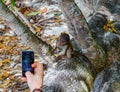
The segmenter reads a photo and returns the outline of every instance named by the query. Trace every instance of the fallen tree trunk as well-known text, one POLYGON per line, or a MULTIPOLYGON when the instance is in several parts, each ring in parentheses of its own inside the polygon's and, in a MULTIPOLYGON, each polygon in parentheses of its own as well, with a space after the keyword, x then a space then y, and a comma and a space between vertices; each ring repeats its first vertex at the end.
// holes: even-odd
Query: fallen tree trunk
POLYGON ((87 22, 90 20, 94 12, 94 6, 96 2, 94 1, 96 0, 74 0, 75 2, 78 6, 82 12, 87 22))
POLYGON ((75 0, 61 0, 63 1, 59 1, 59 4, 66 19, 68 26, 70 34, 75 38, 77 42, 81 47, 85 49, 89 47, 89 45, 87 41, 87 39, 89 36, 89 30, 86 20, 83 15, 81 11, 74 1, 75 0))
POLYGON ((52 51, 52 47, 45 42, 35 36, 29 27, 28 27, 21 22, 20 19, 17 18, 9 9, 4 3, 0 0, 0 16, 1 16, 3 17, 10 28, 15 31, 16 34, 20 37, 21 37, 22 42, 30 46, 34 51, 40 55, 41 59, 41 60, 46 62, 47 61, 48 63, 52 62, 51 56, 49 52, 50 52, 51 49, 52 51))

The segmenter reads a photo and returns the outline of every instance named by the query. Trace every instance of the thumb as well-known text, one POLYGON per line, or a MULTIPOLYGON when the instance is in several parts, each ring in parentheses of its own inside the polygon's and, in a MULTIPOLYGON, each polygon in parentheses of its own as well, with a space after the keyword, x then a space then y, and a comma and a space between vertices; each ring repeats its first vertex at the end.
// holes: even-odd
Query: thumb
POLYGON ((25 74, 27 78, 27 80, 31 80, 29 79, 33 78, 33 74, 29 71, 28 70, 25 74))

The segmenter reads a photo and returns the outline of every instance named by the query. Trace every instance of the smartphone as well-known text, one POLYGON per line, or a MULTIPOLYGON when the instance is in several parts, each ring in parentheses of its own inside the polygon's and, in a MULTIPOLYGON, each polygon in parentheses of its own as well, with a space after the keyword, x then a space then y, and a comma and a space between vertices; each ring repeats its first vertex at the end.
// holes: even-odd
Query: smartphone
POLYGON ((29 71, 34 74, 34 68, 31 67, 31 66, 34 62, 34 52, 32 51, 22 51, 22 76, 25 77, 26 77, 25 74, 28 70, 29 71))

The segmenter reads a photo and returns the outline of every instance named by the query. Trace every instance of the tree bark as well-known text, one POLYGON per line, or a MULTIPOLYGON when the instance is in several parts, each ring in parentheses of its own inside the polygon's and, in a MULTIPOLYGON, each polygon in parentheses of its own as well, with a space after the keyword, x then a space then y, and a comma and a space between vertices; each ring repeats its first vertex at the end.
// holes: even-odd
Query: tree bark
POLYGON ((52 51, 52 47, 45 42, 40 39, 37 38, 33 33, 29 27, 23 24, 20 20, 21 19, 16 18, 18 17, 14 15, 4 3, 0 0, 0 16, 2 16, 5 20, 9 27, 13 30, 14 30, 18 37, 20 37, 22 42, 25 44, 29 45, 34 51, 40 55, 42 61, 49 63, 53 61, 52 60, 51 58, 52 58, 49 52, 50 52, 51 49, 52 51))
POLYGON ((120 24, 120 19, 119 17, 120 13, 119 9, 120 5, 120 1, 118 0, 97 0, 96 6, 94 6, 95 12, 94 14, 88 23, 89 25, 90 30, 92 34, 92 37, 96 43, 105 53, 101 58, 96 60, 97 62, 95 66, 100 65, 102 65, 101 69, 99 70, 101 70, 105 67, 109 65, 115 61, 119 59, 120 59, 120 49, 119 51, 120 45, 120 37, 119 33, 120 27, 119 28, 120 24), (113 18, 114 23, 113 21, 114 28, 119 32, 115 34, 116 33, 109 32, 109 30, 105 30, 104 28, 105 24, 106 26, 110 20, 111 15, 113 18), (101 64, 99 64, 97 63, 101 62, 101 64))
POLYGON ((90 20, 94 12, 94 4, 96 3, 95 0, 74 0, 75 2, 78 6, 82 12, 87 22, 90 20))
POLYGON ((85 49, 89 47, 89 45, 87 41, 87 39, 89 36, 89 30, 86 20, 83 15, 81 11, 74 1, 75 0, 59 0, 59 4, 66 19, 68 26, 70 34, 74 37, 79 45, 80 46, 85 49))

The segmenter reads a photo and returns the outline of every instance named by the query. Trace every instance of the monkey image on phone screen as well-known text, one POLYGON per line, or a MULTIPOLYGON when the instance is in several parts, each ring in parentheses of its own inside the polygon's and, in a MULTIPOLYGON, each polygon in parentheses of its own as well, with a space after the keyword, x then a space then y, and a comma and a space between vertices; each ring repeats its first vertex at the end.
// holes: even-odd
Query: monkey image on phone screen
POLYGON ((34 73, 34 69, 30 66, 34 63, 34 52, 32 51, 22 51, 22 76, 25 77, 26 77, 25 74, 28 70, 29 71, 33 73, 34 73))

